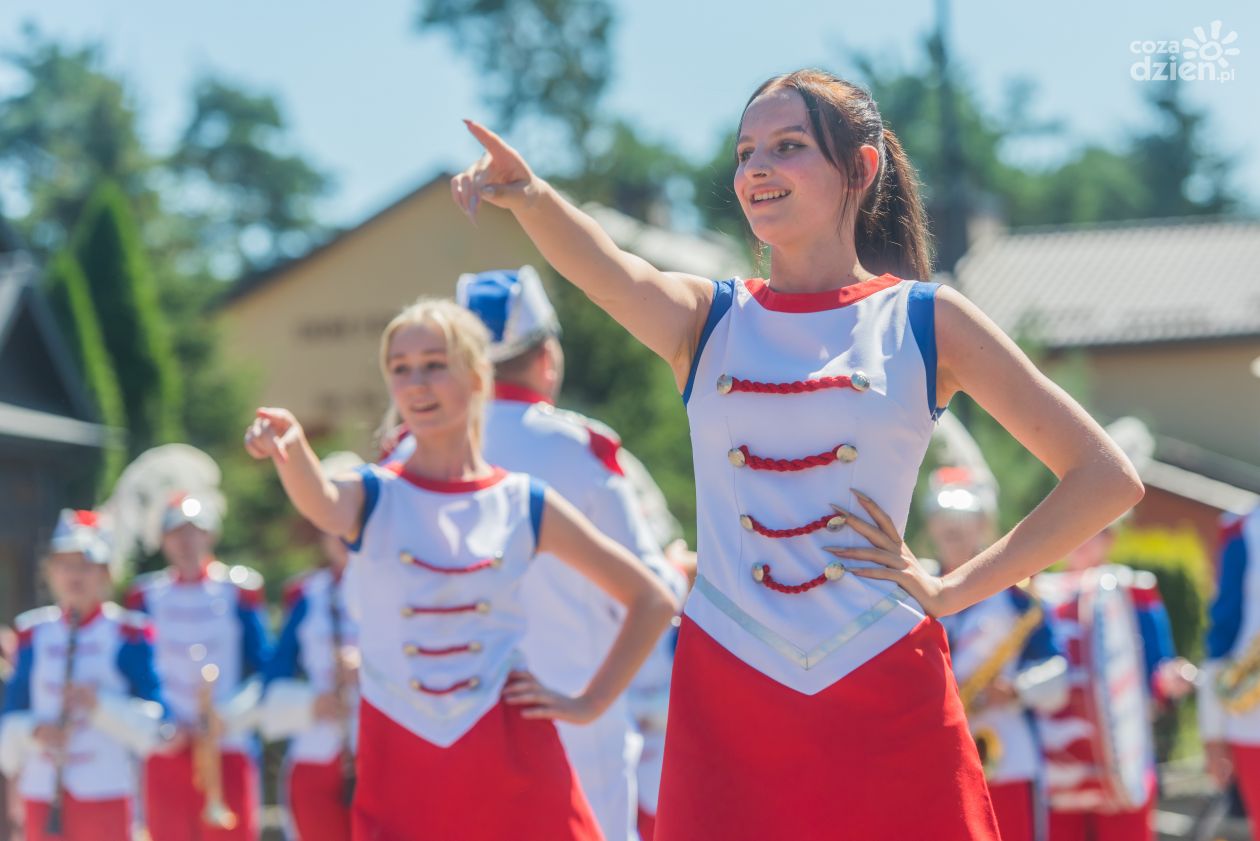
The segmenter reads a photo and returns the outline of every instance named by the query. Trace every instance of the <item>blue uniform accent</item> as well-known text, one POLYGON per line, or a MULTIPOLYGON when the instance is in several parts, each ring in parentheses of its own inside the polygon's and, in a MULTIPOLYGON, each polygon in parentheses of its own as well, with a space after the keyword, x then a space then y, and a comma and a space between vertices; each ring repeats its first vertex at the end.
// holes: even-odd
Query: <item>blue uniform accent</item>
POLYGON ((682 395, 682 399, 685 405, 689 401, 701 355, 708 340, 716 326, 733 304, 735 279, 720 281, 714 281, 714 297, 700 337, 693 355, 687 383, 682 395))
POLYGON ((265 674, 265 679, 268 683, 277 678, 294 678, 300 673, 300 643, 297 631, 307 615, 309 604, 306 598, 303 596, 298 598, 288 613, 278 641, 265 674))
POLYGON ((255 673, 264 673, 271 655, 271 647, 260 608, 252 608, 238 600, 237 607, 237 617, 241 624, 242 665, 241 674, 243 678, 255 673))
POLYGON ((937 419, 946 408, 937 406, 936 384, 937 376, 937 356, 935 330, 935 295, 940 286, 939 283, 915 281, 909 294, 907 304, 909 322, 923 359, 926 376, 927 404, 933 418, 937 419))
POLYGON ((33 667, 34 655, 33 647, 29 644, 19 646, 14 672, 10 680, 5 687, 3 708, 0 715, 12 712, 29 710, 31 706, 31 676, 33 667))
POLYGON ((1244 540, 1240 532, 1224 545, 1220 562, 1220 578, 1216 596, 1209 609, 1209 627, 1206 642, 1208 658, 1227 658, 1236 643, 1241 629, 1243 606, 1243 589, 1248 559, 1244 540))
POLYGON ((364 533, 369 519, 377 503, 380 493, 380 480, 369 465, 362 465, 355 469, 361 479, 364 492, 364 498, 359 527, 359 533, 353 542, 342 540, 350 551, 358 552, 361 548, 364 533))
POLYGON ((162 694, 160 681, 154 666, 154 654, 152 645, 146 640, 132 640, 122 643, 117 654, 116 665, 119 672, 126 678, 131 695, 137 698, 158 703, 163 707, 164 713, 169 712, 162 694))
POLYGON ((515 288, 519 284, 517 271, 498 270, 479 273, 468 287, 468 295, 467 308, 477 315, 490 331, 495 342, 502 342, 504 335, 508 313, 508 305, 515 288))
POLYGON ((547 485, 544 481, 536 477, 531 476, 529 486, 529 502, 530 518, 535 540, 535 549, 540 536, 542 520, 545 504, 545 496, 547 485))
POLYGON ((1136 612, 1143 643, 1146 676, 1148 684, 1153 690, 1156 671, 1160 663, 1177 656, 1171 630, 1171 624, 1162 602, 1155 606, 1139 607, 1136 612))

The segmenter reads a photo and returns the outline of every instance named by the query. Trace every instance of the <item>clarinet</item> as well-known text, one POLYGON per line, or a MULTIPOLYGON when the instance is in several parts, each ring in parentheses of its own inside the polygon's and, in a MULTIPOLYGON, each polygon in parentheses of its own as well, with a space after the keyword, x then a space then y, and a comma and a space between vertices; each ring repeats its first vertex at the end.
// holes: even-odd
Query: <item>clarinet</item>
MULTIPOLYGON (((347 695, 342 658, 343 636, 342 617, 338 602, 339 589, 335 586, 330 589, 329 608, 333 652, 334 686, 338 699, 344 703, 347 695)), ((343 743, 340 758, 342 781, 342 798, 344 805, 350 806, 353 800, 357 777, 354 757, 351 747, 351 728, 349 711, 339 721, 343 743)))
POLYGON ((63 833, 64 815, 64 769, 68 744, 68 732, 70 721, 70 706, 66 697, 71 685, 79 631, 79 616, 77 611, 71 610, 67 614, 69 629, 66 650, 64 676, 62 687, 62 702, 56 725, 63 737, 63 745, 55 760, 55 772, 54 795, 46 821, 45 835, 59 836, 63 833))

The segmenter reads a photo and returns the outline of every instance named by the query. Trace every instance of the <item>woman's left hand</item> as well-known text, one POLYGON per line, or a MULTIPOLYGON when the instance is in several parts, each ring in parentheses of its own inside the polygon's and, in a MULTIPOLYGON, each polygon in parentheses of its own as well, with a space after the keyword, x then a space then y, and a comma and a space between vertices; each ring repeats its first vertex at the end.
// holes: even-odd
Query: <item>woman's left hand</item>
POLYGON ((927 571, 906 544, 889 516, 871 499, 857 490, 852 491, 874 523, 864 520, 846 511, 846 525, 871 543, 870 547, 837 548, 827 547, 826 551, 840 558, 874 562, 881 566, 870 568, 862 568, 846 565, 847 571, 861 577, 885 580, 895 583, 916 599, 928 614, 934 617, 944 616, 956 611, 948 605, 948 591, 943 580, 927 571))
POLYGON ((522 718, 556 719, 577 724, 586 724, 598 717, 599 712, 582 696, 571 696, 546 688, 528 671, 512 671, 501 696, 505 703, 515 706, 523 706, 522 718))

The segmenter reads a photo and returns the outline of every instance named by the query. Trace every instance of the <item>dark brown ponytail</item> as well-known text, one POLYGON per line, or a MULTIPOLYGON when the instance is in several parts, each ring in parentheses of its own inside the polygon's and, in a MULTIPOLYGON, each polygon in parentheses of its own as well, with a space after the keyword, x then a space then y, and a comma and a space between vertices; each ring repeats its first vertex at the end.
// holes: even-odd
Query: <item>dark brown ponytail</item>
POLYGON ((858 259, 865 268, 876 273, 891 273, 906 279, 929 279, 932 271, 930 238, 919 190, 918 177, 895 133, 884 125, 874 101, 865 89, 822 70, 805 69, 766 80, 750 97, 749 104, 764 93, 783 88, 793 89, 803 98, 813 134, 825 158, 855 186, 865 180, 858 149, 868 144, 879 152, 879 173, 862 195, 855 215, 848 212, 853 192, 846 197, 841 218, 853 218, 853 236, 858 259))

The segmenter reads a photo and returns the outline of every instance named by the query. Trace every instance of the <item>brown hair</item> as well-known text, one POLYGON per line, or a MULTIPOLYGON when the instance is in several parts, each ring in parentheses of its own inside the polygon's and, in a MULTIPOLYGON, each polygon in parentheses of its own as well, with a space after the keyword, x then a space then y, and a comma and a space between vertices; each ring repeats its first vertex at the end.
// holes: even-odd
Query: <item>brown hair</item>
MULTIPOLYGON (((429 324, 437 327, 445 337, 450 369, 479 381, 470 410, 470 432, 476 449, 481 449, 485 407, 492 390, 493 372, 488 353, 490 342, 489 331, 477 316, 450 299, 422 297, 404 309, 390 321, 381 336, 379 360, 383 376, 388 378, 388 360, 390 347, 394 334, 403 327, 416 324, 429 324)), ((399 422, 399 415, 395 406, 391 402, 378 433, 378 441, 388 442, 395 432, 399 422)))
MULTIPOLYGON (((872 146, 879 152, 879 171, 868 189, 860 196, 853 233, 858 260, 869 270, 879 273, 889 272, 903 278, 928 279, 931 273, 931 246, 918 186, 917 175, 896 135, 884 124, 874 101, 867 90, 823 70, 805 69, 773 77, 758 87, 746 104, 745 111, 761 95, 781 89, 795 90, 804 101, 811 131, 825 159, 855 185, 861 183, 863 176, 858 150, 863 144, 872 146)), ((842 208, 842 219, 848 216, 853 192, 846 194, 842 208)))

